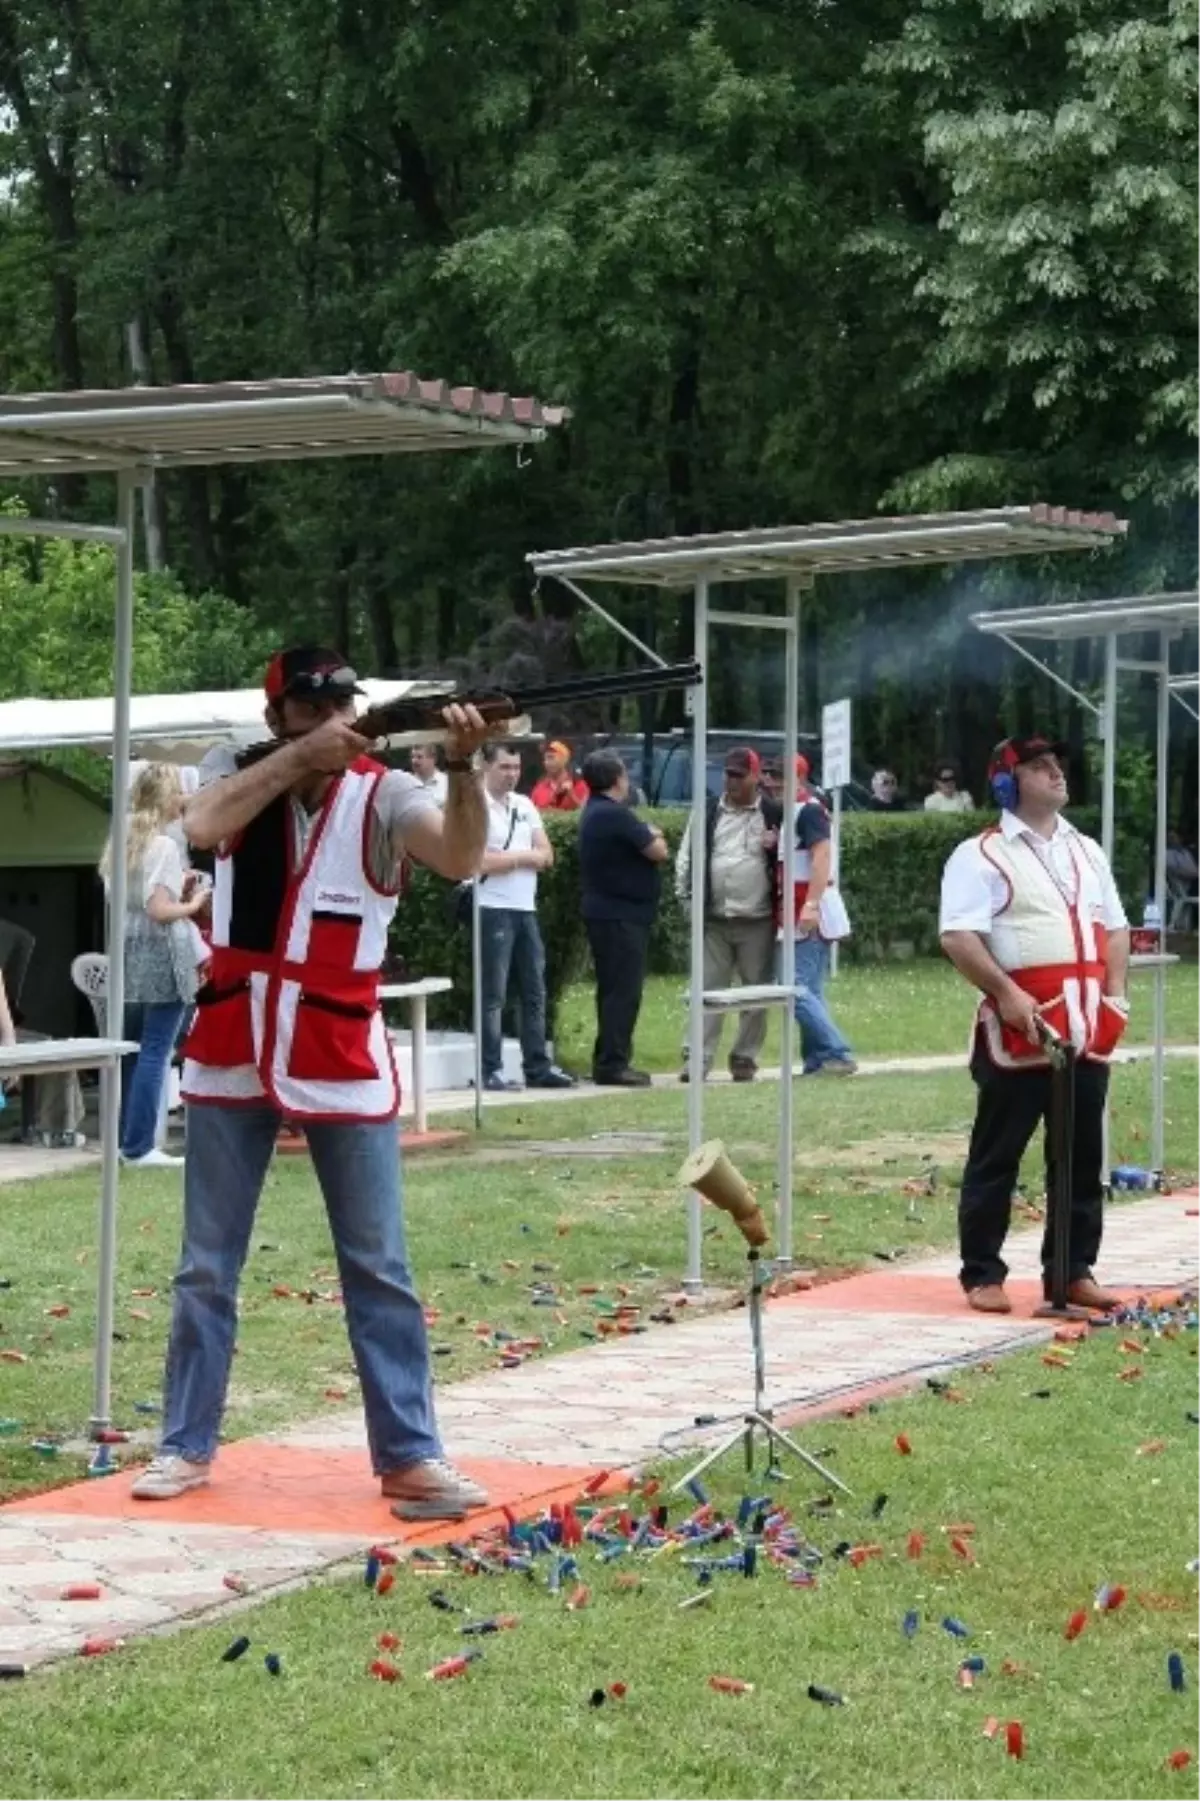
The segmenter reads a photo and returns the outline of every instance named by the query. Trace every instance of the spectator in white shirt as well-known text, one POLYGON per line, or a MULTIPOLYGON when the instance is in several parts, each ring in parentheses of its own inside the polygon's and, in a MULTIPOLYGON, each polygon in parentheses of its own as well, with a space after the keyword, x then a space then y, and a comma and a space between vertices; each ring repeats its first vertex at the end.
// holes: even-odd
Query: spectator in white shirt
POLYGON ((510 974, 515 977, 519 1006, 521 1046, 525 1086, 562 1089, 574 1087, 574 1079, 551 1061, 546 1046, 545 954, 536 911, 538 873, 552 865, 553 852, 536 809, 529 798, 514 792, 522 770, 518 753, 504 745, 490 744, 484 748, 483 786, 488 810, 488 837, 479 880, 483 1017, 482 1049, 483 1087, 492 1092, 521 1087, 505 1079, 502 1068, 503 1052, 502 1021, 510 974))
POLYGON ((974 804, 970 793, 958 786, 957 772, 951 764, 944 762, 936 770, 934 790, 924 799, 924 810, 928 812, 953 814, 972 811, 974 804))
POLYGON ((418 745, 411 748, 409 755, 410 769, 424 790, 431 795, 439 807, 445 807, 448 789, 448 777, 439 767, 436 748, 432 745, 418 745))

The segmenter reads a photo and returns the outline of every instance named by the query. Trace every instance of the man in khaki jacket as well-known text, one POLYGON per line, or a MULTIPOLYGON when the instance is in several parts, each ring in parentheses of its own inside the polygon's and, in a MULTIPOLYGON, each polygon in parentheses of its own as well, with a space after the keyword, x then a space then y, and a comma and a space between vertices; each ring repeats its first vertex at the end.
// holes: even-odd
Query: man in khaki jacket
MULTIPOLYGON (((722 795, 710 798, 706 815, 704 985, 706 990, 729 988, 736 973, 740 985, 757 986, 774 981, 774 869, 781 812, 779 804, 759 794, 760 759, 753 749, 738 747, 726 753, 722 795)), ((762 1007, 741 1010, 729 1067, 734 1081, 753 1081, 767 1028, 767 1012, 762 1007)), ((691 906, 691 820, 681 842, 676 865, 676 891, 686 910, 691 906)), ((704 1022, 704 1075, 709 1073, 722 1034, 723 1014, 708 1013, 704 1022)), ((687 1045, 680 1080, 689 1080, 687 1045)))

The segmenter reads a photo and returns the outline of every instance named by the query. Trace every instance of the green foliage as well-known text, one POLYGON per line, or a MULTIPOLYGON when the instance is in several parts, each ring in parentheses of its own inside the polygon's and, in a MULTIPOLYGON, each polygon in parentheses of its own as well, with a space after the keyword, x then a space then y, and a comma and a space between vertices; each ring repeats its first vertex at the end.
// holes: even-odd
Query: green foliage
MULTIPOLYGON (((0 627, 6 652, 0 668, 0 699, 102 697, 113 692, 114 556, 106 546, 0 535, 0 627)), ((269 637, 262 626, 226 597, 209 592, 191 596, 175 574, 135 575, 134 610, 133 687, 137 693, 170 693, 235 688, 256 683, 268 656, 269 637)), ((86 752, 59 752, 48 759, 105 793, 110 783, 107 761, 86 752)))

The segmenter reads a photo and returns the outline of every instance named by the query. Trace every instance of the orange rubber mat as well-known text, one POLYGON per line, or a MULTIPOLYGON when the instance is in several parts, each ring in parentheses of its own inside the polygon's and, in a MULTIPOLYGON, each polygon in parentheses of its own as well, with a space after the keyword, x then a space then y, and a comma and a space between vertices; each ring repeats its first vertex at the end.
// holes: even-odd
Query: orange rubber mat
MULTIPOLYGON (((907 1275, 898 1270, 878 1270, 865 1273, 779 1297, 769 1303, 771 1309, 797 1307, 842 1312, 906 1314, 943 1317, 957 1315, 972 1316, 956 1276, 907 1275)), ((1010 1278, 1004 1285, 1013 1305, 1012 1319, 1029 1320, 1043 1299, 1040 1280, 1025 1278, 1010 1278)), ((1117 1286, 1112 1291, 1132 1301, 1147 1290, 1117 1286)))
MULTIPOLYGON (((130 1491, 137 1472, 129 1470, 19 1499, 0 1509, 0 1514, 47 1513, 102 1519, 135 1519, 144 1523, 208 1525, 304 1534, 330 1534, 436 1542, 462 1535, 463 1521, 404 1526, 393 1516, 363 1452, 321 1451, 247 1440, 222 1447, 211 1484, 164 1503, 133 1500, 130 1491)), ((554 1501, 576 1501, 584 1484, 602 1473, 596 1466, 564 1466, 505 1460, 463 1460, 463 1469, 488 1490, 492 1505, 468 1516, 471 1532, 500 1517, 503 1504, 519 1515, 535 1514, 554 1501)))

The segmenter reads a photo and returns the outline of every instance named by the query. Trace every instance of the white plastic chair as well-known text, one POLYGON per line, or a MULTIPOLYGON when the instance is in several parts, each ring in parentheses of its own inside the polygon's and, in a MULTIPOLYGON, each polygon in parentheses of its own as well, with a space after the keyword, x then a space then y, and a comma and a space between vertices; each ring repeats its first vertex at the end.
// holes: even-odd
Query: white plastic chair
POLYGON ((101 1037, 106 1036, 108 971, 108 956, 95 953, 87 953, 75 957, 71 965, 70 973, 73 984, 87 996, 92 1006, 97 1035, 101 1037))
MULTIPOLYGON (((98 1037, 106 1036, 107 1017, 108 957, 98 953, 86 953, 78 956, 72 961, 70 973, 73 984, 87 996, 92 1006, 98 1037)), ((173 1072, 169 1070, 161 1091, 155 1137, 156 1144, 160 1149, 166 1145, 173 1072)))

